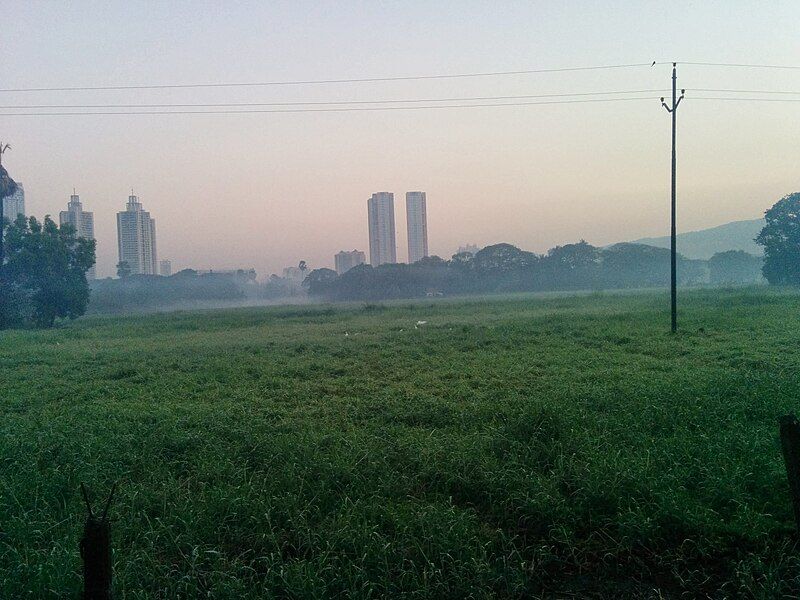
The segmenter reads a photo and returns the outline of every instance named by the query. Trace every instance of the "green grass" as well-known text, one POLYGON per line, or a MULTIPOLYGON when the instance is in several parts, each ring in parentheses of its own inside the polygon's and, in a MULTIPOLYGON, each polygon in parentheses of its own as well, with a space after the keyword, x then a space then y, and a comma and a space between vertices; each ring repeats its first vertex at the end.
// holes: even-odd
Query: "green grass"
POLYGON ((290 598, 795 597, 800 593, 800 561, 777 433, 777 416, 800 409, 800 294, 760 289, 681 293, 681 333, 669 336, 666 293, 459 300, 336 307, 282 307, 85 319, 53 331, 0 332, 0 598, 76 598, 81 587, 78 545, 84 512, 78 486, 84 480, 97 497, 120 481, 112 512, 116 591, 119 598, 290 598))

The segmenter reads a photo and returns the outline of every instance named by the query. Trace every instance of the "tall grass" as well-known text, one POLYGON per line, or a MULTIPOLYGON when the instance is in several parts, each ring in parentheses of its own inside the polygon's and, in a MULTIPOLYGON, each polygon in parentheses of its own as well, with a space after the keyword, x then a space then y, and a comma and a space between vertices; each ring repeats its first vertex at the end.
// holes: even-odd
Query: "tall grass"
POLYGON ((120 480, 112 512, 116 593, 123 598, 306 598, 741 597, 774 598, 800 594, 800 560, 777 437, 776 417, 800 407, 800 296, 790 292, 754 289, 682 293, 681 333, 669 336, 665 294, 526 297, 334 307, 285 307, 86 319, 54 331, 1 333, 0 342, 0 598, 75 598, 80 589, 78 541, 84 516, 78 486, 82 480, 99 496, 120 480))

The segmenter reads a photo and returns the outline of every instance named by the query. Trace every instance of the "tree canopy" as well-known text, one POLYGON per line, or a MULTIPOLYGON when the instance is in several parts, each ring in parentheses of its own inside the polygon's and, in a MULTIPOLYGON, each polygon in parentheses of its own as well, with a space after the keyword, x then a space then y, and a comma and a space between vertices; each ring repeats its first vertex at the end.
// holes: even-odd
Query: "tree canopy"
POLYGON ((132 271, 131 267, 128 261, 120 261, 116 266, 117 276, 121 279, 126 278, 131 275, 132 271))
POLYGON ((766 224, 757 237, 756 242, 764 247, 765 255, 763 269, 763 275, 770 284, 795 285, 800 284, 800 191, 784 197, 765 213, 766 224))
POLYGON ((712 285, 726 285, 748 283, 757 283, 762 280, 762 269, 764 262, 761 257, 752 255, 740 250, 732 250, 714 254, 708 261, 709 271, 709 280, 712 285))
POLYGON ((89 298, 89 289, 85 274, 95 263, 95 241, 77 237, 73 227, 69 225, 59 226, 47 216, 41 224, 34 216, 26 219, 20 215, 15 222, 5 227, 5 262, 0 273, 0 327, 30 324, 42 327, 51 327, 58 318, 75 318, 85 313, 89 298))
MULTIPOLYGON (((9 175, 6 169, 0 165, 0 199, 3 199, 14 194, 17 189, 17 184, 9 175)), ((5 215, 6 219, 9 215, 5 215)))

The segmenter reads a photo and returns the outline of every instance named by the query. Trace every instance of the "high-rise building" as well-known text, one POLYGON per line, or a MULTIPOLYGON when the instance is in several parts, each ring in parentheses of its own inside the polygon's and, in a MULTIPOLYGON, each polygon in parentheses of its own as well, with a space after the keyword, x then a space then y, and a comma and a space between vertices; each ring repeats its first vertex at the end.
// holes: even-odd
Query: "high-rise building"
POLYGON ((465 253, 475 255, 480 250, 478 246, 474 244, 467 243, 467 244, 458 247, 457 253, 460 254, 465 253))
POLYGON ((366 263, 366 258, 364 252, 354 250, 349 252, 345 251, 341 251, 335 255, 335 269, 338 275, 341 275, 354 267, 366 263))
POLYGON ((167 259, 164 259, 159 262, 159 273, 161 276, 168 277, 172 275, 172 268, 171 261, 167 259))
POLYGON ((220 276, 233 278, 235 280, 242 283, 246 283, 255 282, 257 279, 257 271, 253 268, 240 268, 236 269, 200 269, 195 271, 197 275, 206 276, 220 276))
POLYGON ((155 220, 151 218, 149 212, 143 210, 142 205, 136 195, 130 195, 125 211, 117 213, 119 261, 129 263, 131 275, 144 274, 152 275, 157 274, 157 260, 155 220))
POLYGON ((406 192, 407 233, 408 239, 408 260, 409 264, 415 263, 425 257, 429 256, 428 249, 427 221, 426 208, 426 192, 406 192))
MULTIPOLYGON (((59 219, 61 226, 70 225, 75 229, 76 236, 90 240, 94 240, 94 228, 93 213, 83 211, 79 196, 73 192, 68 203, 67 210, 60 212, 59 219)), ((94 266, 86 273, 88 279, 95 279, 95 269, 94 266)))
POLYGON ((4 218, 11 222, 15 221, 19 215, 25 216, 25 198, 23 185, 17 181, 17 188, 13 194, 2 199, 3 205, 3 214, 4 218))
POLYGON ((393 193, 385 192, 379 192, 372 195, 368 202, 369 242, 370 264, 374 267, 387 263, 396 263, 396 241, 395 230, 394 197, 393 193))

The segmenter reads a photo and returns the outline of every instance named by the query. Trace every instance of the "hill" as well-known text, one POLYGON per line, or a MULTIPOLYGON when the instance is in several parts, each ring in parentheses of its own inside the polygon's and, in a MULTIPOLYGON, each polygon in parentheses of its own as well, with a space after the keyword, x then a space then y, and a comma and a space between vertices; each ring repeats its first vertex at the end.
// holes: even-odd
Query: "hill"
MULTIPOLYGON (((683 233, 679 233, 677 237, 677 251, 689 259, 708 259, 716 253, 731 250, 742 250, 751 254, 761 256, 763 252, 762 248, 753 241, 765 224, 764 218, 732 222, 711 228, 683 233)), ((668 235, 663 237, 643 238, 633 242, 664 248, 670 248, 670 239, 668 235)))

